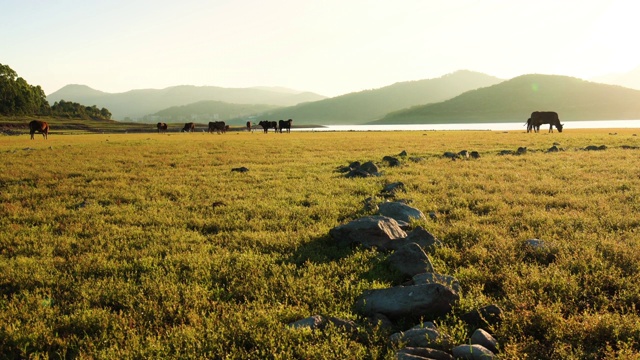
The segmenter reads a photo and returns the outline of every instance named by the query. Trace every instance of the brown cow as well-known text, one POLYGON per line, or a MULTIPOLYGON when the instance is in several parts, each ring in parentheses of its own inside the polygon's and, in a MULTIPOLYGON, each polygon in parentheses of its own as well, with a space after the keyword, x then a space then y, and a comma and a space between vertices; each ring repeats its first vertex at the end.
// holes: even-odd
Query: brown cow
POLYGON ((251 121, 247 121, 246 123, 246 127, 247 131, 251 132, 251 125, 252 127, 251 121))
POLYGON ((162 133, 167 131, 168 127, 166 123, 160 122, 157 124, 158 133, 162 133))
POLYGON ((182 132, 191 132, 195 130, 195 123, 191 122, 187 123, 185 123, 184 128, 183 126, 182 132))
POLYGON ((208 127, 208 132, 211 133, 215 131, 215 132, 219 134, 221 133, 225 133, 227 129, 227 126, 224 121, 216 121, 214 122, 209 122, 208 127))
POLYGON ((34 138, 34 134, 37 132, 41 133, 46 140, 48 137, 49 127, 48 123, 43 121, 34 120, 29 123, 30 134, 32 141, 34 138))

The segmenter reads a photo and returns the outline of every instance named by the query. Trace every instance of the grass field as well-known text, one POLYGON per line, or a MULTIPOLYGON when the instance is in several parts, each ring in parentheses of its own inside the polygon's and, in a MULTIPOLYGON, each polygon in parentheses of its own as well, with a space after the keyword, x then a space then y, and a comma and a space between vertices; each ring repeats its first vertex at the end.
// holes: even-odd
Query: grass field
POLYGON ((444 242, 431 256, 437 272, 456 276, 462 287, 461 299, 448 317, 435 320, 440 330, 459 344, 467 342, 472 331, 460 319, 461 313, 493 303, 504 310, 502 323, 488 329, 500 343, 502 359, 635 359, 640 357, 640 156, 638 130, 567 130, 560 134, 512 132, 371 132, 264 134, 260 133, 194 134, 105 134, 51 135, 48 139, 0 135, 0 353, 9 358, 393 359, 395 348, 387 342, 390 329, 363 329, 357 338, 330 327, 327 331, 294 331, 286 324, 318 313, 362 322, 351 306, 364 290, 398 285, 399 280, 387 269, 385 254, 369 250, 338 248, 327 234, 331 228, 368 214, 363 199, 378 195, 385 184, 400 181, 406 185, 401 197, 425 213, 434 212, 438 220, 415 221, 444 242), (356 160, 377 162, 384 174, 378 178, 348 179, 335 170, 356 160), (481 159, 452 161, 441 156, 445 151, 479 151, 481 159), (386 167, 382 157, 398 155, 403 150, 409 154, 400 167, 386 167), (548 247, 542 252, 531 252, 522 243, 534 237, 543 240, 548 247), (522 155, 499 155, 500 150, 512 150, 526 146, 529 151, 522 155), (589 145, 607 145, 605 151, 583 151, 589 145), (565 151, 546 153, 555 142, 565 151), (231 172, 231 168, 248 167, 247 173, 231 172))

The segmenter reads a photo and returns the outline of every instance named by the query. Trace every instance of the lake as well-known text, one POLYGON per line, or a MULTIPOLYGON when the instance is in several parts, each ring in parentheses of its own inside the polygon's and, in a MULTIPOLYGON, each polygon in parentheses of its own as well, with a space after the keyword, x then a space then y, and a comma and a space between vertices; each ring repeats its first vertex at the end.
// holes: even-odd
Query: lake
MULTIPOLYGON (((495 123, 475 123, 453 124, 421 124, 399 125, 329 125, 324 127, 295 129, 291 129, 298 131, 415 131, 438 130, 471 130, 504 131, 521 130, 526 131, 525 121, 513 123, 509 122, 495 123)), ((565 129, 572 130, 570 129, 619 128, 640 128, 640 120, 602 120, 598 121, 564 121, 565 129)), ((548 131, 548 127, 544 124, 539 131, 548 131)))

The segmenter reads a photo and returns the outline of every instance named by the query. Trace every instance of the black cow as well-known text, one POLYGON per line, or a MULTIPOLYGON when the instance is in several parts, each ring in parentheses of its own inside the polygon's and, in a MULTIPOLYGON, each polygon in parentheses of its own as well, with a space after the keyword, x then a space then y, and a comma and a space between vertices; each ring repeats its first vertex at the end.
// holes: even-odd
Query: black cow
POLYGON ((246 124, 246 128, 248 132, 252 132, 251 131, 252 124, 251 121, 247 121, 246 124))
POLYGON ((273 128, 277 133, 278 129, 278 124, 276 121, 272 121, 262 120, 264 121, 260 121, 258 125, 259 125, 264 128, 264 133, 268 133, 269 128, 273 128))
POLYGON ((294 120, 290 119, 287 119, 289 120, 280 120, 279 123, 280 133, 282 133, 283 129, 286 129, 286 133, 290 133, 292 122, 294 120))
POLYGON ((563 132, 563 124, 561 124, 557 113, 548 111, 535 111, 527 121, 527 129, 529 133, 533 128, 537 132, 539 132, 540 126, 544 124, 550 124, 549 132, 553 132, 553 125, 557 128, 559 132, 563 132))
POLYGON ((211 133, 215 131, 215 132, 219 134, 221 133, 225 133, 228 127, 226 125, 224 121, 216 121, 214 122, 209 122, 208 127, 208 132, 211 133))
POLYGON ((166 123, 160 122, 157 124, 158 133, 163 133, 167 131, 168 127, 166 123))
POLYGON ((34 135, 37 131, 43 135, 44 139, 48 139, 49 126, 47 122, 36 120, 34 120, 29 123, 30 135, 30 136, 33 141, 34 137, 34 135))
POLYGON ((180 131, 185 132, 193 132, 195 129, 195 123, 191 122, 187 123, 186 122, 182 130, 180 131))

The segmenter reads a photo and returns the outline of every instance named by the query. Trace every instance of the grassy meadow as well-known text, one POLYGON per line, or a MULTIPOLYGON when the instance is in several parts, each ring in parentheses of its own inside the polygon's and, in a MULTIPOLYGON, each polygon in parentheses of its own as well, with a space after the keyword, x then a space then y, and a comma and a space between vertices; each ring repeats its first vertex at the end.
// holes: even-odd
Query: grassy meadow
POLYGON ((392 287, 404 281, 389 271, 385 261, 388 254, 335 246, 328 234, 331 228, 369 214, 362 201, 378 194, 385 184, 401 181, 406 191, 398 196, 425 213, 435 212, 437 219, 416 221, 444 243, 430 256, 438 273, 456 276, 462 287, 461 299, 450 315, 435 322, 457 344, 468 343, 472 330, 459 319, 464 312, 494 303, 504 310, 502 323, 487 329, 499 342, 503 359, 635 359, 640 358, 640 148, 638 130, 567 130, 561 134, 475 131, 246 133, 90 134, 37 136, 0 136, 0 354, 7 358, 98 359, 154 358, 211 359, 394 359, 396 348, 388 343, 389 329, 363 327, 356 338, 330 326, 326 331, 291 330, 286 324, 318 313, 361 322, 352 306, 365 289, 392 287), (381 177, 348 179, 336 169, 355 161, 375 161, 384 173, 381 177), (481 159, 454 161, 440 157, 445 151, 479 151, 481 159), (400 167, 387 167, 381 159, 404 151, 408 152, 400 167), (546 249, 532 252, 522 242, 534 238, 544 240, 546 249), (524 155, 499 155, 500 150, 528 147, 524 155), (587 145, 607 145, 605 151, 583 151, 587 145), (555 142, 565 151, 546 153, 555 142), (247 173, 231 172, 231 168, 248 167, 247 173))

